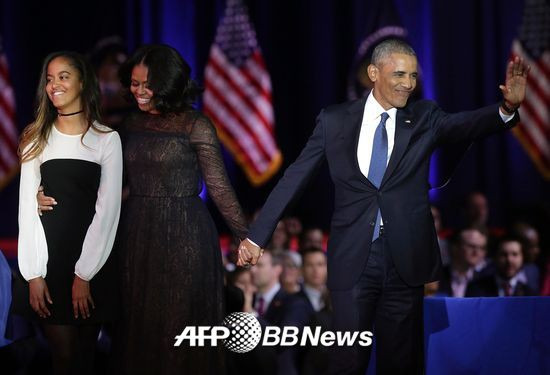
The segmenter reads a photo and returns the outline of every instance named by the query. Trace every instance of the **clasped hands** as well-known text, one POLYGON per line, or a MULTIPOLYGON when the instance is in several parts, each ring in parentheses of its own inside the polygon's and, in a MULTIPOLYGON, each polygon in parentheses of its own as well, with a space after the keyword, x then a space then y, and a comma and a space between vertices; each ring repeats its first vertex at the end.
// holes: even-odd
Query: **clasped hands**
POLYGON ((242 267, 249 268, 252 266, 256 265, 259 259, 263 254, 264 250, 258 246, 254 244, 247 238, 247 239, 242 240, 238 248, 238 258, 237 265, 242 267))

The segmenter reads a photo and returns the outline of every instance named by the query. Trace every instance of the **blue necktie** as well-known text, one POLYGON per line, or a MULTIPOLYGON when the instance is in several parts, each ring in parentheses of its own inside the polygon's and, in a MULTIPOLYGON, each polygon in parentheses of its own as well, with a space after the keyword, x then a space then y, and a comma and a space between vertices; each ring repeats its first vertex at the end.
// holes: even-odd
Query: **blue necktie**
MULTIPOLYGON (((368 178, 377 188, 379 188, 386 168, 388 149, 388 139, 385 125, 389 116, 385 111, 381 115, 381 121, 377 127, 374 135, 372 152, 369 169, 368 178)), ((377 216, 372 241, 374 242, 379 236, 381 220, 381 213, 379 208, 377 216)))

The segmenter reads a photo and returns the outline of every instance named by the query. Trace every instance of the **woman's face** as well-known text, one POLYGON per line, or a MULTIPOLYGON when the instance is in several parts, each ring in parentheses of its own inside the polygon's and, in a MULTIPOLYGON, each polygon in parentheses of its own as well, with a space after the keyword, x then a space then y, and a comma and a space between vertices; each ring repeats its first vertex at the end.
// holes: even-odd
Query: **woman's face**
POLYGON ((48 64, 46 80, 47 80, 46 88, 46 92, 50 100, 60 113, 70 113, 82 110, 81 99, 82 83, 79 73, 69 62, 65 57, 57 57, 48 64))
POLYGON ((145 112, 152 113, 158 113, 154 108, 153 103, 152 105, 153 92, 148 86, 148 67, 143 64, 139 64, 133 67, 131 75, 131 79, 130 90, 136 101, 140 110, 145 112))

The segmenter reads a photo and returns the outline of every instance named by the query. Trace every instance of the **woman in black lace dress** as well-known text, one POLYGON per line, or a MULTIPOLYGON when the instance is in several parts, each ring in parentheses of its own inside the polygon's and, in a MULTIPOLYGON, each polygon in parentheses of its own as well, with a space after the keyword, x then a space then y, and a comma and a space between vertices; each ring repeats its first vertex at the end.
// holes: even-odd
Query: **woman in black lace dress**
MULTIPOLYGON (((195 83, 190 78, 190 68, 175 49, 163 45, 151 45, 140 48, 122 67, 120 73, 122 83, 136 101, 140 111, 127 119, 123 128, 124 168, 129 194, 124 206, 118 231, 123 316, 114 343, 115 374, 221 374, 225 373, 223 347, 174 347, 175 336, 180 334, 186 326, 218 326, 224 318, 223 283, 223 271, 217 231, 207 208, 199 196, 204 181, 212 198, 236 237, 244 238, 247 230, 244 216, 226 174, 215 129, 209 119, 191 108, 191 103, 198 93, 195 83)), ((39 194, 39 208, 51 211, 53 198, 39 194)))
POLYGON ((223 285, 223 271, 217 231, 209 212, 199 195, 204 179, 210 195, 236 237, 244 238, 247 230, 244 216, 226 174, 215 129, 208 118, 191 108, 190 104, 199 91, 190 77, 190 68, 177 51, 161 44, 141 47, 120 70, 121 81, 135 99, 140 111, 126 121, 124 141, 124 160, 129 196, 125 204, 119 232, 121 263, 123 306, 122 334, 117 345, 119 349, 117 363, 121 367, 117 373, 136 374, 224 374, 223 347, 174 347, 175 336, 180 334, 186 326, 218 326, 224 318, 223 285))

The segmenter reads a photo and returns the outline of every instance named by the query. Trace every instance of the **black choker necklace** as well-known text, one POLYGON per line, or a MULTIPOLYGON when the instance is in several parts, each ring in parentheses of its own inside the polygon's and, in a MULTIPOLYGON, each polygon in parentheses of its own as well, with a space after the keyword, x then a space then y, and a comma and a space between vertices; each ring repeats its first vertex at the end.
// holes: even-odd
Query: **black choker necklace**
POLYGON ((71 113, 66 114, 60 113, 58 111, 58 116, 70 116, 78 114, 83 112, 83 110, 79 110, 79 111, 71 113))

